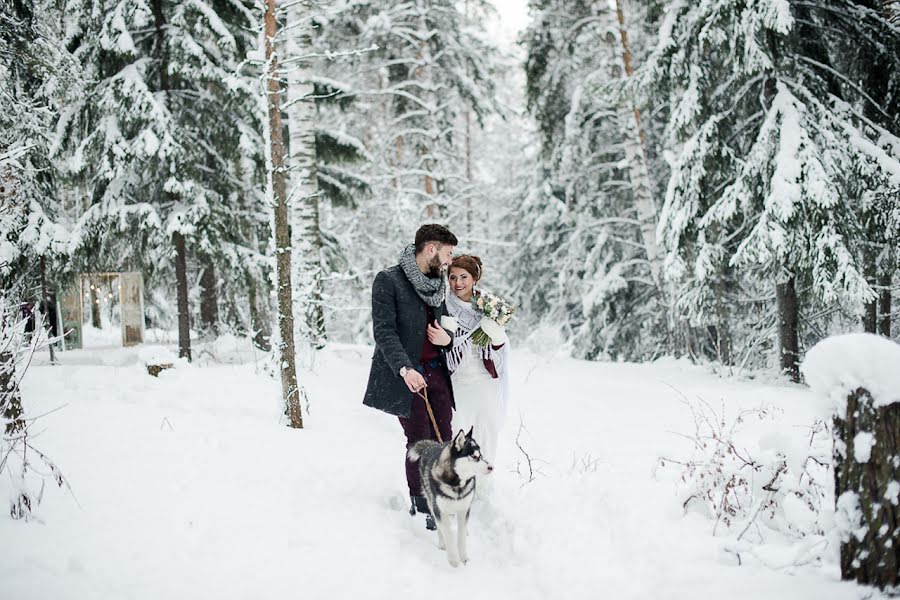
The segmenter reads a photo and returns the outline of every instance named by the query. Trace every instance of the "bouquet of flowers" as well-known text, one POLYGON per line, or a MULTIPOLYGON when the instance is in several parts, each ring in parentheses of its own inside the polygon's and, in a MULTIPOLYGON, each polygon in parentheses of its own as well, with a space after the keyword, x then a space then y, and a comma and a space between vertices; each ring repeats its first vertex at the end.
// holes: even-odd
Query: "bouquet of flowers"
POLYGON ((511 319, 516 310, 514 306, 504 299, 498 296, 480 291, 471 301, 475 309, 483 314, 479 327, 474 330, 471 337, 474 344, 480 347, 485 347, 490 343, 504 343, 507 339, 503 328, 511 319))

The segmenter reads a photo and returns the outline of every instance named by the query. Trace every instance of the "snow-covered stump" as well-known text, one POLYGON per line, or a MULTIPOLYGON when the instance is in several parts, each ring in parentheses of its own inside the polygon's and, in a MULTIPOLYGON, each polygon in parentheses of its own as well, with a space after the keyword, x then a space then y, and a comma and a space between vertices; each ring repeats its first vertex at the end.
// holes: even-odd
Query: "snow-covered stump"
POLYGON ((827 400, 834 419, 834 464, 836 511, 835 519, 841 534, 840 562, 842 578, 887 589, 900 587, 900 345, 882 337, 868 334, 853 334, 825 339, 808 352, 801 371, 818 396, 827 400))
POLYGON ((138 358, 145 366, 150 375, 156 377, 164 370, 173 368, 176 361, 175 355, 169 349, 159 346, 148 346, 141 348, 138 354, 138 358))
POLYGON ((846 529, 841 548, 841 569, 843 578, 883 587, 900 585, 900 510, 898 506, 900 483, 900 402, 878 407, 871 393, 864 388, 859 388, 847 396, 846 415, 834 417, 834 452, 835 494, 839 519, 846 529))

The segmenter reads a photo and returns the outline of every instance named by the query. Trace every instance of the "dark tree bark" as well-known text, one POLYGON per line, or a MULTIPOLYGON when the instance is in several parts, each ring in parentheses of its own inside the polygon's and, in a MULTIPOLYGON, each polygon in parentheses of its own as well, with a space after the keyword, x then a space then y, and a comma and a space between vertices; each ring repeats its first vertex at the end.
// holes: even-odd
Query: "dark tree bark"
POLYGON ((792 276, 787 282, 776 285, 776 300, 778 309, 779 327, 780 366, 782 372, 790 376, 793 381, 800 381, 799 364, 798 316, 798 301, 795 286, 795 280, 792 276))
MULTIPOLYGON (((176 274, 179 344, 179 356, 191 360, 190 321, 188 298, 188 287, 186 269, 186 255, 185 238, 181 232, 174 232, 172 239, 176 253, 176 274)), ((159 86, 168 106, 170 103, 169 93, 170 85, 168 70, 168 56, 166 40, 166 31, 167 25, 162 0, 153 0, 153 6, 155 33, 155 44, 154 53, 158 59, 159 86)), ((167 192, 161 191, 161 194, 167 195, 167 192)), ((164 198, 167 202, 172 199, 164 198)))
POLYGON ((878 279, 878 284, 880 288, 879 299, 878 333, 883 336, 890 338, 891 334, 891 314, 892 296, 891 292, 892 278, 890 274, 881 274, 878 279))
POLYGON ((179 342, 179 356, 191 360, 190 323, 188 296, 188 286, 186 270, 186 253, 184 236, 179 232, 174 232, 173 241, 176 251, 176 275, 179 342))
POLYGON ((281 374, 283 398, 291 427, 302 428, 303 424, 295 362, 294 325, 291 280, 291 247, 285 162, 285 151, 280 104, 282 91, 278 73, 278 59, 274 47, 277 29, 275 0, 266 0, 265 25, 265 55, 267 63, 267 94, 268 122, 271 150, 271 174, 275 205, 274 210, 274 228, 276 264, 278 319, 280 337, 278 358, 281 374))
POLYGON ((218 322, 217 279, 215 268, 211 262, 208 262, 201 274, 200 283, 201 305, 200 309, 202 326, 204 330, 214 335, 218 333, 218 322))
MULTIPOLYGON (((46 265, 45 256, 40 256, 40 275, 42 295, 41 310, 44 320, 44 326, 51 337, 56 335, 57 329, 55 324, 56 320, 55 302, 51 298, 46 278, 46 265)), ((56 363, 55 351, 53 342, 48 344, 50 356, 50 360, 52 364, 56 363)))
POLYGON ((251 327, 254 333, 253 338, 253 344, 259 349, 267 352, 271 350, 271 332, 269 321, 264 316, 269 311, 261 311, 258 302, 258 297, 256 285, 252 277, 247 277, 247 282, 248 298, 250 306, 250 311, 251 327))
POLYGON ((7 435, 21 431, 26 424, 21 418, 23 411, 20 392, 15 375, 15 356, 11 351, 0 352, 0 412, 6 422, 5 431, 7 435))
POLYGON ((834 417, 834 456, 835 494, 839 511, 846 506, 853 512, 857 505, 861 515, 861 522, 848 524, 855 532, 843 532, 840 554, 842 578, 864 584, 887 588, 900 584, 900 508, 895 487, 900 480, 900 416, 900 402, 878 407, 873 406, 873 398, 867 390, 860 388, 848 396, 846 414, 834 417), (857 461, 857 455, 866 451, 856 447, 857 442, 866 443, 866 436, 857 437, 861 432, 875 436, 868 460, 864 462, 857 461))
POLYGON ((102 327, 99 298, 99 286, 92 280, 89 281, 90 289, 91 319, 92 325, 95 328, 99 329, 102 327))
MULTIPOLYGON (((864 304, 863 325, 864 331, 868 333, 876 333, 877 327, 877 318, 878 298, 864 304)), ((870 249, 864 250, 864 275, 869 285, 875 288, 877 283, 876 274, 876 265, 874 252, 870 249)))

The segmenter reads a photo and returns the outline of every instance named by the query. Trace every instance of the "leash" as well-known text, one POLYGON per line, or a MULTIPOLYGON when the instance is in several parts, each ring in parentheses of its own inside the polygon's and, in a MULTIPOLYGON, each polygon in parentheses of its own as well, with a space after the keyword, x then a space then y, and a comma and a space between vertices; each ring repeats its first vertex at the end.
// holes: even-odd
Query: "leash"
POLYGON ((417 391, 416 394, 424 400, 427 411, 436 436, 439 443, 443 443, 442 437, 439 431, 428 397, 427 391, 427 387, 422 388, 424 393, 417 391))

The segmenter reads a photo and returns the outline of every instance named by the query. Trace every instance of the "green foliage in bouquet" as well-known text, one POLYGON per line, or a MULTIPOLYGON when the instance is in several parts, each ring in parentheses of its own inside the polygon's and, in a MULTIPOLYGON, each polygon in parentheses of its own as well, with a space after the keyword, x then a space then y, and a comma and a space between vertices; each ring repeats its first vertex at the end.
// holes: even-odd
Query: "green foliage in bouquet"
POLYGON ((483 328, 504 327, 508 324, 515 312, 516 308, 506 300, 496 295, 483 292, 476 292, 471 301, 474 308, 483 315, 481 324, 472 334, 472 341, 476 346, 485 347, 491 342, 491 337, 483 328))

